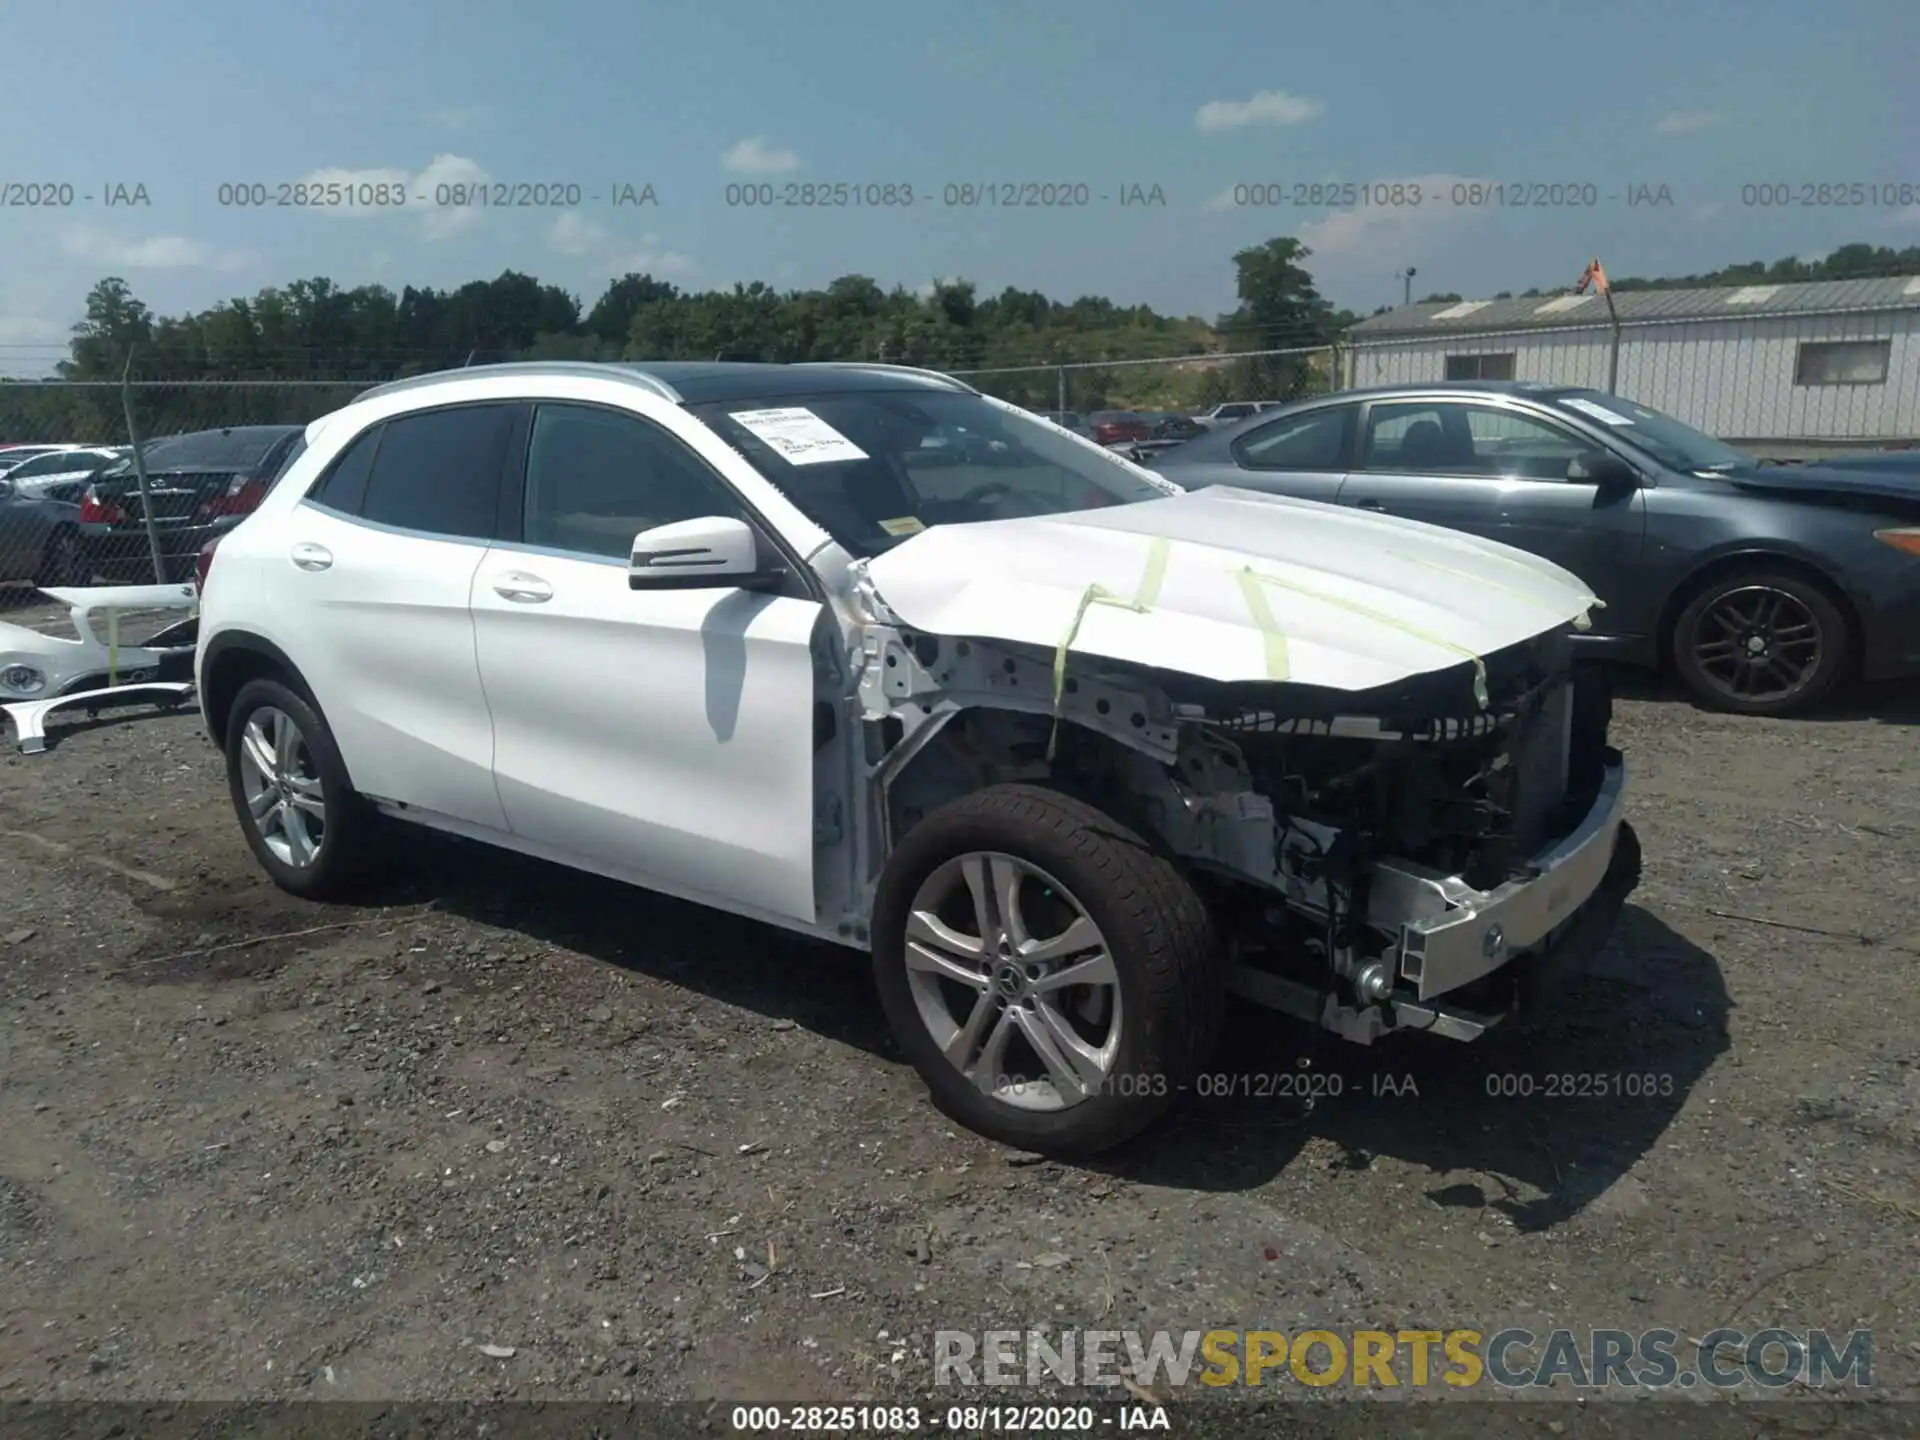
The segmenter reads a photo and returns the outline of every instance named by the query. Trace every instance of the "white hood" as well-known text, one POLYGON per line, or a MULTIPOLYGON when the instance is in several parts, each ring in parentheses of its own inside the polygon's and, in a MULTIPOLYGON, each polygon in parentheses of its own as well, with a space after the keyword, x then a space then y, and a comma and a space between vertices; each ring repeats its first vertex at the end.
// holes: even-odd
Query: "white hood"
POLYGON ((1056 516, 933 527, 866 563, 872 590, 903 624, 930 634, 1028 643, 1229 682, 1269 679, 1358 692, 1477 659, 1570 622, 1586 629, 1588 611, 1600 603, 1583 582, 1559 566, 1506 546, 1430 525, 1330 505, 1229 488, 1209 488, 1168 498, 1056 516))

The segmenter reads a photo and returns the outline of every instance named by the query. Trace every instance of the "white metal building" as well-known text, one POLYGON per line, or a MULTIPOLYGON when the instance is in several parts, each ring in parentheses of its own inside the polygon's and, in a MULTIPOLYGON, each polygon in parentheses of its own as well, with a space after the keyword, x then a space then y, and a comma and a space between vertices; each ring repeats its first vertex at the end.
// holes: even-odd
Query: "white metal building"
MULTIPOLYGON (((1920 440, 1920 277, 1613 294, 1619 324, 1616 392, 1737 444, 1787 450, 1920 440)), ((1412 305, 1361 322, 1352 333, 1343 376, 1349 387, 1451 379, 1518 379, 1607 388, 1616 338, 1605 298, 1590 294, 1412 305)))

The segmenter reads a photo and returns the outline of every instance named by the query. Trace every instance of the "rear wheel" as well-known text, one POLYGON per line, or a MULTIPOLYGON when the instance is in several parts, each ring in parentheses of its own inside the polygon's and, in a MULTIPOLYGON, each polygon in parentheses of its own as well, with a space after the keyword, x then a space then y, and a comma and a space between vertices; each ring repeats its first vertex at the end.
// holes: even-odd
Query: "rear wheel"
POLYGON ((329 729, 308 701, 279 680, 261 679, 244 684, 234 700, 226 730, 226 751, 231 798, 250 849, 278 887, 303 898, 329 901, 347 894, 364 872, 374 815, 352 789, 329 729))
POLYGON ((1809 709, 1827 696, 1846 673, 1853 639, 1844 613, 1822 587, 1791 572, 1752 568, 1711 581, 1681 610, 1671 640, 1675 671, 1696 698, 1713 709, 1753 715, 1784 715, 1809 709))
POLYGON ((942 1111, 967 1127, 1002 1143, 1047 1154, 1084 1156, 1110 1147, 1146 1128, 1177 1100, 1217 1038, 1223 1001, 1222 980, 1209 913, 1184 877, 1140 838, 1091 805, 1035 786, 1002 785, 966 797, 929 815, 900 841, 882 878, 873 920, 875 978, 893 1031, 942 1111))

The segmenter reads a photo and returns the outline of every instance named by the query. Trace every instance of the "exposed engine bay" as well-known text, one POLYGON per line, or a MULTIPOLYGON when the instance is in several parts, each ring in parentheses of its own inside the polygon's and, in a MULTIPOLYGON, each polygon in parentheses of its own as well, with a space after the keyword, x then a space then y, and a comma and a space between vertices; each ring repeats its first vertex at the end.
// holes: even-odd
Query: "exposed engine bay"
POLYGON ((1273 683, 1227 684, 1129 667, 1075 664, 1050 727, 1037 722, 1021 683, 1037 659, 994 646, 909 635, 885 666, 880 689, 917 689, 902 661, 944 690, 924 718, 961 706, 943 732, 887 782, 893 825, 906 825, 946 795, 1000 779, 1037 779, 1077 794, 1181 856, 1208 900, 1233 961, 1230 984, 1241 996, 1291 1012, 1364 1044, 1393 1029, 1424 1029, 1471 1040, 1516 1006, 1551 954, 1597 948, 1638 877, 1638 845, 1620 817, 1625 771, 1606 741, 1612 706, 1603 671, 1574 663, 1571 636, 1561 629, 1488 657, 1360 695, 1273 683), (967 704, 966 689, 998 691, 986 707, 967 704))

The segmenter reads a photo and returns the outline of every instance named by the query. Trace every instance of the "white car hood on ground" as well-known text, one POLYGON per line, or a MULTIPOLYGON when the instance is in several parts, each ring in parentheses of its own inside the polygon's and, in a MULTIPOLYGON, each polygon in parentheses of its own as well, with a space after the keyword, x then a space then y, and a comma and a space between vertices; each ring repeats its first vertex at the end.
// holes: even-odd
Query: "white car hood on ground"
POLYGON ((1357 692, 1477 659, 1570 622, 1584 629, 1597 597, 1571 572, 1522 551, 1438 527, 1326 504, 1226 488, 1211 488, 1162 499, 1056 516, 934 527, 865 563, 872 592, 904 625, 931 634, 1029 643, 1228 682, 1269 679, 1357 692))

